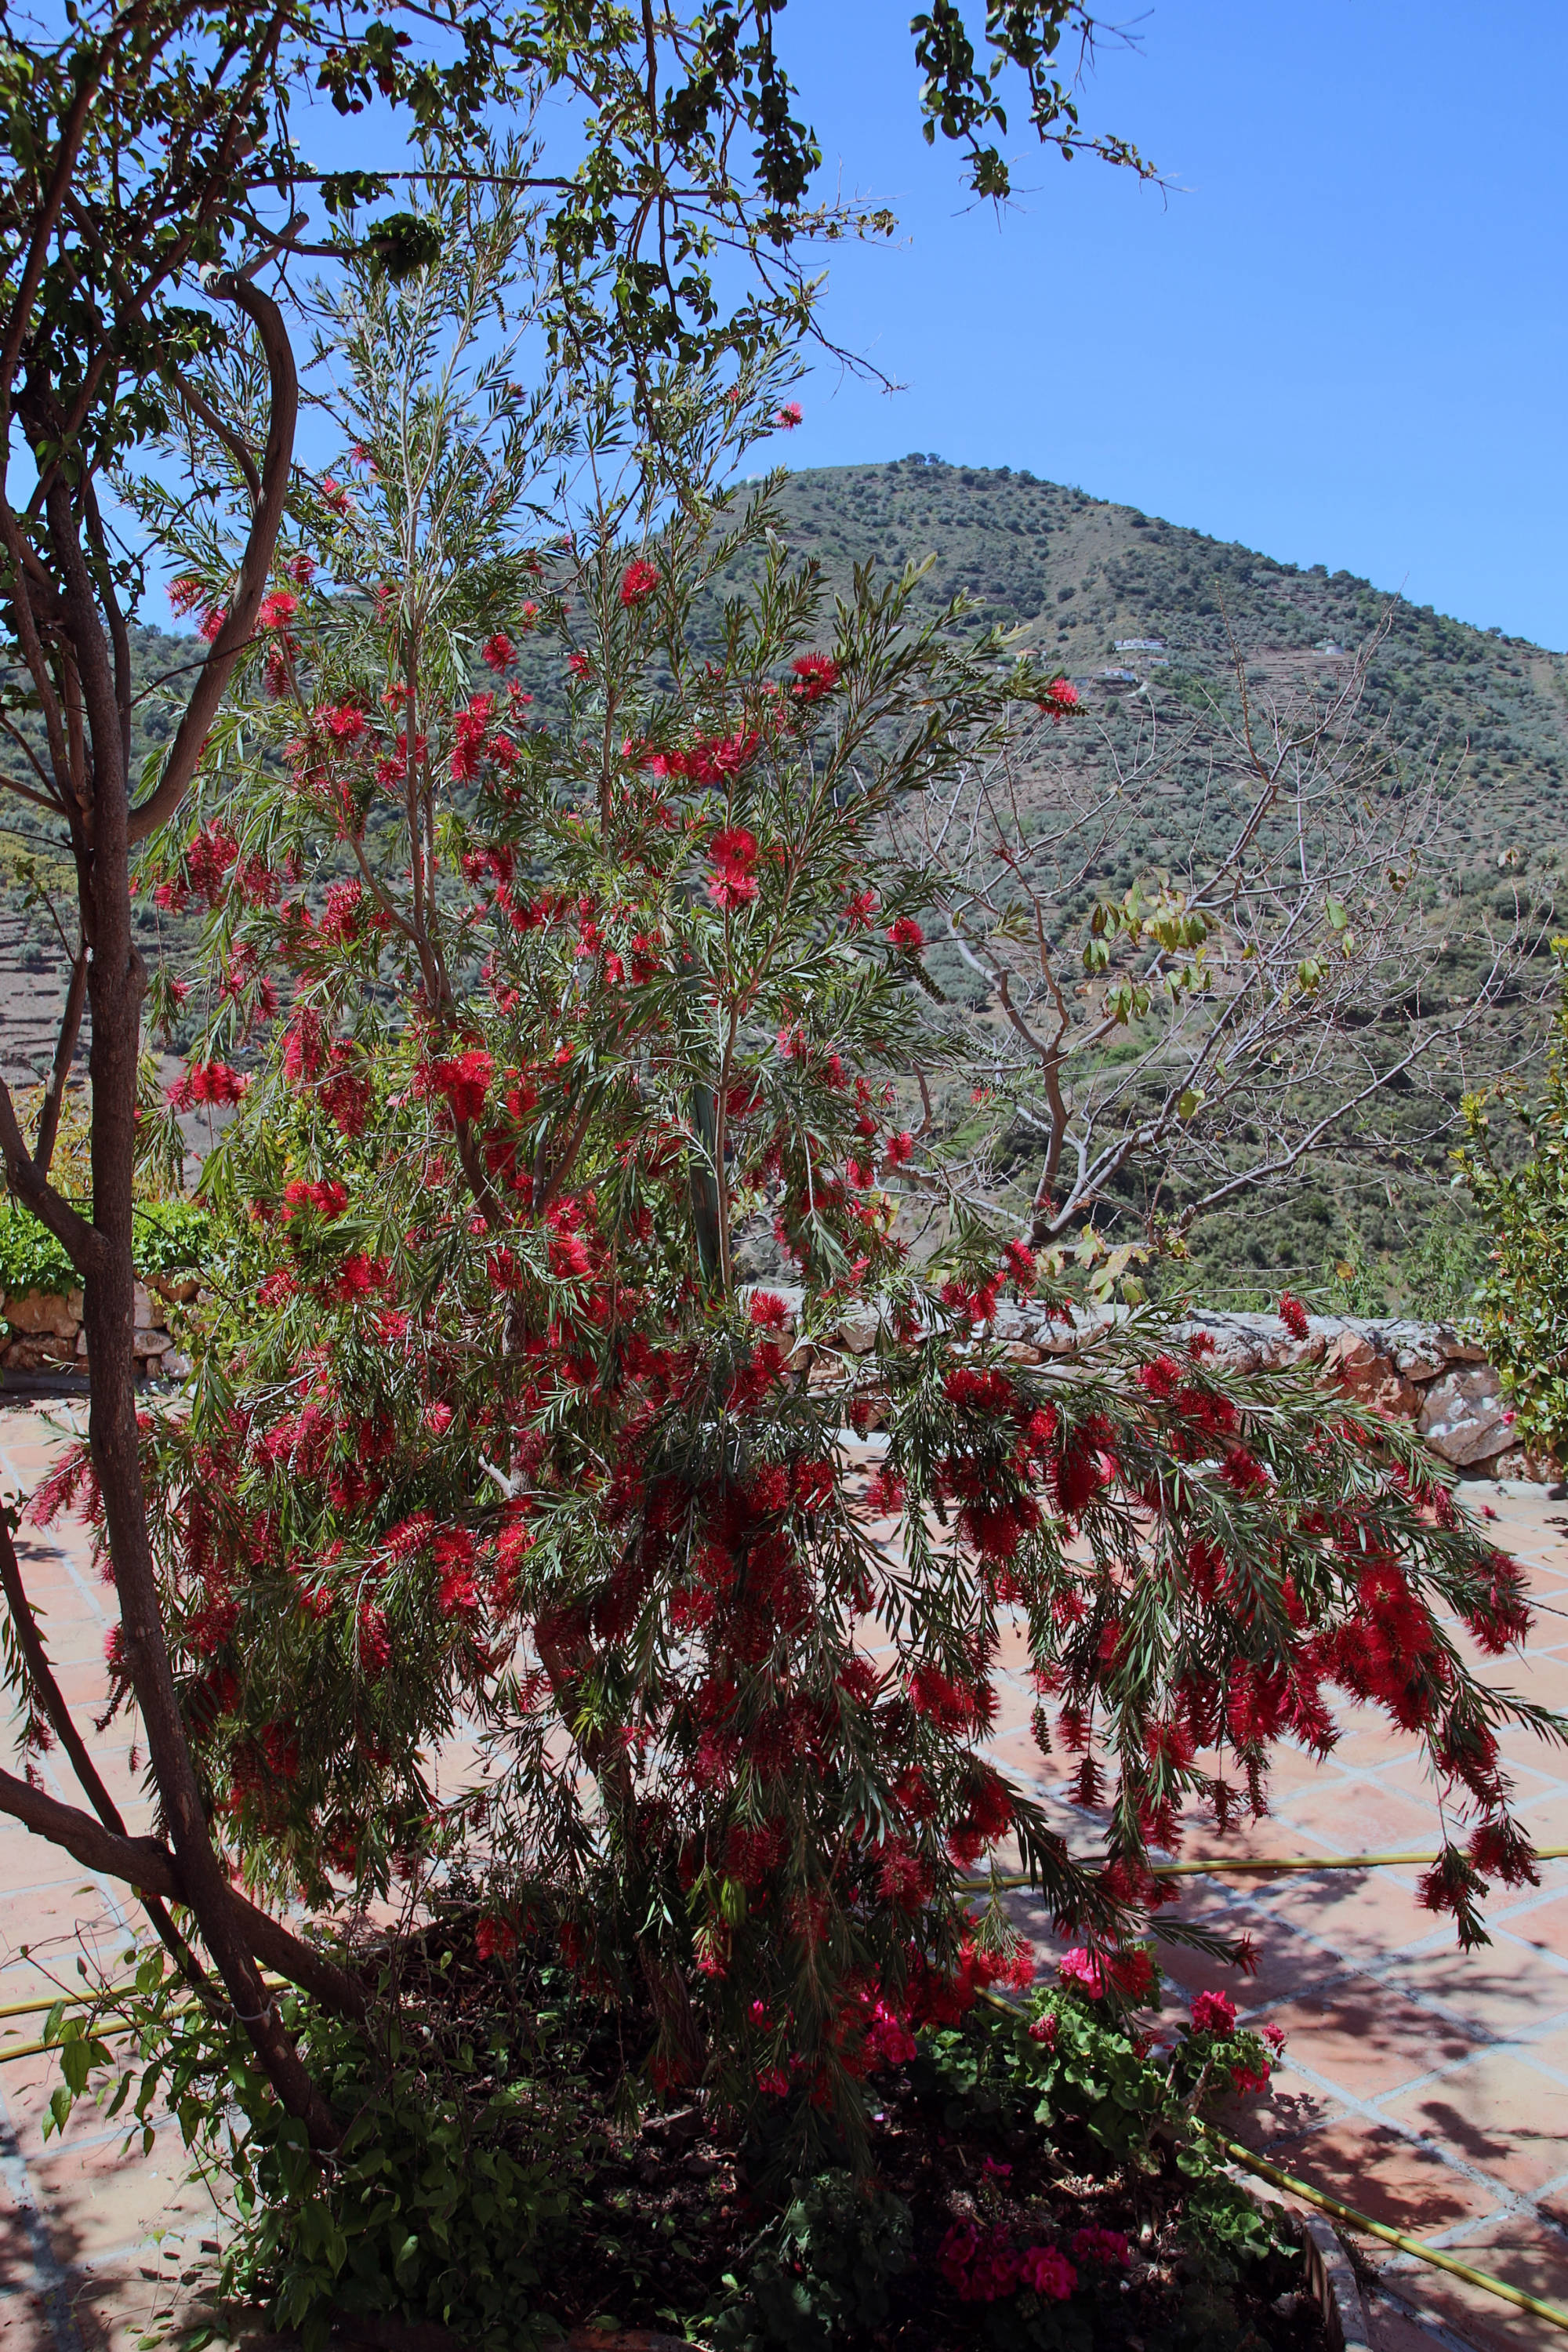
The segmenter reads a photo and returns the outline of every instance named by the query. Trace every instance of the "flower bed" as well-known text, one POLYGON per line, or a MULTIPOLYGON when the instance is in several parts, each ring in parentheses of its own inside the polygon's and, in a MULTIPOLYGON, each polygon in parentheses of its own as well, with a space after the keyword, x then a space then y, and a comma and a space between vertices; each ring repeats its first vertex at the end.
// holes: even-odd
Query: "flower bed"
MULTIPOLYGON (((774 2116, 743 2137, 711 2097, 686 2093, 641 2114, 628 2097, 627 2064, 653 2031, 652 2014, 593 2000, 561 1963, 471 1915, 441 1923, 405 1955, 395 1997, 365 2030, 302 2016, 303 2033, 348 2129, 333 2166, 320 2171, 242 2063, 236 2072, 254 2126, 239 2158, 241 2224, 226 2262, 226 2293, 318 2339, 331 2315, 348 2329, 435 2322, 476 2352, 538 2343, 595 2326, 669 2330, 715 2352, 945 2351, 969 2343, 1015 2352, 1147 2352, 1166 2345, 1203 2352, 1316 2352, 1326 2341, 1300 2254, 1211 2156, 1205 2117, 1267 2077, 1274 2049, 1237 2024, 1226 1996, 1201 1993, 1179 2024, 1153 2026, 1159 1980, 1144 1949, 1120 1963, 1143 2025, 1083 1952, 1007 2002, 987 1989, 1004 1968, 971 1946, 955 1976, 917 1978, 901 2016, 877 2007, 851 2023, 875 2096, 868 2147, 831 2148, 803 2177, 784 2178, 794 2089, 781 2082, 774 2116)), ((163 2045, 186 2094, 237 2056, 205 2021, 188 2021, 163 2045)))

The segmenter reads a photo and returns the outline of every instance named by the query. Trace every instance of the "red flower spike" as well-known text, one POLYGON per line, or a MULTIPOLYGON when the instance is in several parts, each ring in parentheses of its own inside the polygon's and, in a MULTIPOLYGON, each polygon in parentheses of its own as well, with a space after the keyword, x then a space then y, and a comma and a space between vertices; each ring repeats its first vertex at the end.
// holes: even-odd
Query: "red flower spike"
POLYGON ((624 608, 631 609, 645 602, 658 586, 658 573, 653 564, 639 559, 629 564, 623 574, 619 588, 619 600, 624 608))

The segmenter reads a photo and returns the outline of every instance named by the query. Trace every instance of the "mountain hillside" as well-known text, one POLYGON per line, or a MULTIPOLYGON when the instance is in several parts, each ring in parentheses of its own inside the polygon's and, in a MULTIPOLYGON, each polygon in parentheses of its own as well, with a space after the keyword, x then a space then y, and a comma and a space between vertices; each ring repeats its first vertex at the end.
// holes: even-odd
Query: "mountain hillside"
POLYGON ((1356 648, 1382 624, 1387 631, 1372 662, 1367 709, 1411 743, 1452 768, 1451 829, 1458 858, 1478 858, 1502 846, 1535 856, 1562 839, 1568 814, 1568 657, 1410 604, 1343 571, 1304 570, 1022 472, 973 469, 918 455, 879 465, 800 471, 783 490, 792 544, 820 560, 829 578, 847 582, 855 562, 937 559, 918 594, 928 612, 962 589, 981 622, 1024 626, 1018 643, 1088 679, 1110 667, 1147 677, 1161 656, 1117 652, 1117 640, 1159 640, 1170 670, 1216 677, 1228 667, 1232 638, 1256 676, 1285 682, 1333 667, 1315 659, 1321 648, 1356 648))
MULTIPOLYGON (((1229 682, 1237 653, 1258 696, 1333 688, 1371 638, 1363 716, 1384 726, 1413 769, 1442 775, 1439 831, 1425 862, 1425 888, 1461 965, 1480 923, 1526 904, 1545 937, 1557 917, 1568 773, 1568 658, 1393 598, 1347 572, 1296 567, 1020 471, 971 469, 920 454, 883 464, 800 471, 784 478, 780 499, 792 551, 818 560, 829 583, 847 588, 854 566, 873 559, 883 572, 933 558, 915 593, 917 612, 938 613, 956 591, 968 598, 970 624, 1005 625, 1024 647, 1072 676, 1095 728, 1064 730, 1060 749, 1068 761, 1093 761, 1131 745, 1140 729, 1192 715, 1229 682)), ((1405 1153, 1394 1160, 1353 1139, 1268 1200, 1194 1237, 1204 1276, 1216 1299, 1223 1276, 1267 1292, 1281 1273, 1317 1278, 1326 1263, 1410 1265, 1447 1171, 1447 1136, 1433 1131, 1423 1108, 1405 1153)), ((0 814, 0 1065, 17 1081, 47 1059, 45 1021, 58 996, 58 939, 26 869, 48 885, 68 929, 72 877, 50 826, 9 807, 0 814)), ((1205 850, 1202 757, 1187 748, 1058 906, 1064 926, 1079 922, 1094 901, 1205 850)), ((1528 987, 1480 1043, 1486 1067, 1517 1066, 1540 1043, 1539 991, 1528 987)), ((940 985, 975 1014, 977 1054, 998 1010, 951 943, 934 941, 930 961, 940 985)), ((188 665, 200 652, 193 638, 137 632, 135 664, 146 686, 188 665)), ((195 920, 171 922, 142 903, 136 917, 146 951, 186 959, 195 946, 195 920)), ((132 762, 138 768, 166 724, 153 695, 138 703, 132 762)), ((537 711, 560 717, 559 681, 542 662, 537 711)), ((1445 1088, 1451 1111, 1463 1082, 1458 1072, 1445 1088)))
MULTIPOLYGON (((1183 729, 1215 696, 1233 697, 1237 656, 1256 702, 1334 689, 1371 642, 1359 720, 1392 748, 1386 788, 1395 798, 1436 778, 1436 823, 1421 864, 1420 897, 1445 950, 1442 968, 1460 992, 1483 963, 1489 932, 1506 931, 1521 913, 1535 933, 1536 959, 1431 1089, 1379 1106, 1383 1137, 1346 1129, 1275 1193, 1247 1198, 1194 1228, 1194 1274, 1208 1296, 1243 1303, 1288 1279, 1368 1312, 1381 1308, 1385 1278, 1397 1299, 1465 1295, 1479 1242, 1448 1183, 1454 1115, 1465 1087, 1526 1063, 1542 1046, 1550 931, 1563 927, 1562 875, 1568 845, 1568 658, 1405 603, 1344 572, 1299 568, 1026 474, 964 468, 921 455, 880 465, 805 471, 787 478, 782 494, 785 537, 838 584, 870 558, 882 569, 934 558, 916 593, 919 609, 934 614, 962 590, 975 621, 1016 630, 1016 644, 1061 666, 1078 685, 1091 726, 1063 730, 1056 764, 1131 762, 1163 726, 1169 771, 1135 792, 1100 855, 1054 907, 1064 930, 1081 922, 1094 902, 1210 852, 1212 739, 1183 729)), ((928 960, 942 987, 972 1009, 977 1057, 1004 1016, 953 947, 936 942, 928 960)), ((1027 833, 1056 817, 1048 779, 1025 774, 1017 787, 1027 833)), ((956 1091, 946 1105, 949 1128, 963 1129, 963 1097, 956 1091)), ((1146 1204, 1133 1187, 1124 1203, 1135 1231, 1146 1204)))

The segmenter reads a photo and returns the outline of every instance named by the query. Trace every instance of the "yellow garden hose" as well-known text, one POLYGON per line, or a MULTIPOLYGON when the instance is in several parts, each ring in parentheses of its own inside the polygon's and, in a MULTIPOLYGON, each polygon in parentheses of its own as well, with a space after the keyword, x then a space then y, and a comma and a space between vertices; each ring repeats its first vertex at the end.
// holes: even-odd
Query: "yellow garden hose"
MULTIPOLYGON (((100 2001, 111 2005, 119 1996, 137 1990, 133 1985, 121 1984, 96 1994, 62 1995, 12 2003, 0 2008, 0 2018, 46 2013, 58 2006, 71 2009, 89 2007, 100 2001)), ((59 2048, 61 2044, 38 2039, 17 2044, 0 2045, 0 2063, 59 2048)), ((141 2029, 128 2023, 99 2029, 93 2037, 100 2040, 121 2037, 141 2029)), ((268 1991, 283 1989, 289 1980, 277 1976, 263 1976, 262 1983, 268 1991)), ((199 2012, 203 2004, 192 2001, 171 2013, 184 2017, 199 2012)))
MULTIPOLYGON (((1435 1864, 1442 1858, 1439 1853, 1364 1853, 1341 1857, 1208 1858, 1204 1860, 1150 1864, 1150 1874, 1156 1877, 1333 1872, 1403 1865, 1411 1866, 1435 1864)), ((974 1879, 963 1882, 963 1890, 973 1893, 988 1892, 994 1884, 1006 1890, 1022 1889, 1035 1884, 1026 1873, 1002 1874, 997 1879, 974 1879)), ((1538 1849, 1534 1858, 1539 1861, 1568 1859, 1567 1848, 1538 1849)))
POLYGON ((1220 2144, 1233 2162, 1275 2186, 1319 2208, 1359 2232, 1370 2235, 1426 2263, 1445 2272, 1486 2293, 1568 2332, 1568 2311, 1546 2302, 1381 2222, 1276 2167, 1238 2142, 1223 2140, 1220 2144))

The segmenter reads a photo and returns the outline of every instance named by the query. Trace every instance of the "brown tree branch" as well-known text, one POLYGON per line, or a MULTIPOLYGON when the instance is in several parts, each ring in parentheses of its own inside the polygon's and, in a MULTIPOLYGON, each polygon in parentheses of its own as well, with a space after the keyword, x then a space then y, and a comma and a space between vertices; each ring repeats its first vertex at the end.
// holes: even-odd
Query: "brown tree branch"
MULTIPOLYGON (((190 1904, 176 1858, 158 1839, 116 1834, 79 1809, 62 1802, 14 1774, 0 1769, 0 1811, 91 1869, 145 1893, 186 1906, 190 1904)), ((337 2014, 356 2018, 365 2015, 368 2004, 364 1990, 349 1973, 232 1889, 229 1896, 238 1927, 262 1967, 286 1979, 337 2014)))
POLYGON ((198 675, 157 785, 149 799, 131 812, 127 841, 133 846, 167 821, 184 799, 239 654, 251 638, 268 580, 289 483, 299 398, 297 368, 282 314, 276 302, 244 278, 223 277, 212 280, 212 291, 234 302, 257 329, 270 375, 271 408, 261 476, 261 497, 256 505, 228 614, 198 675))
POLYGON ((87 992, 89 953, 84 939, 74 960, 50 1076, 41 1110, 37 1138, 33 1155, 33 1165, 40 1177, 47 1178, 58 1134, 70 1068, 75 1054, 87 992))

